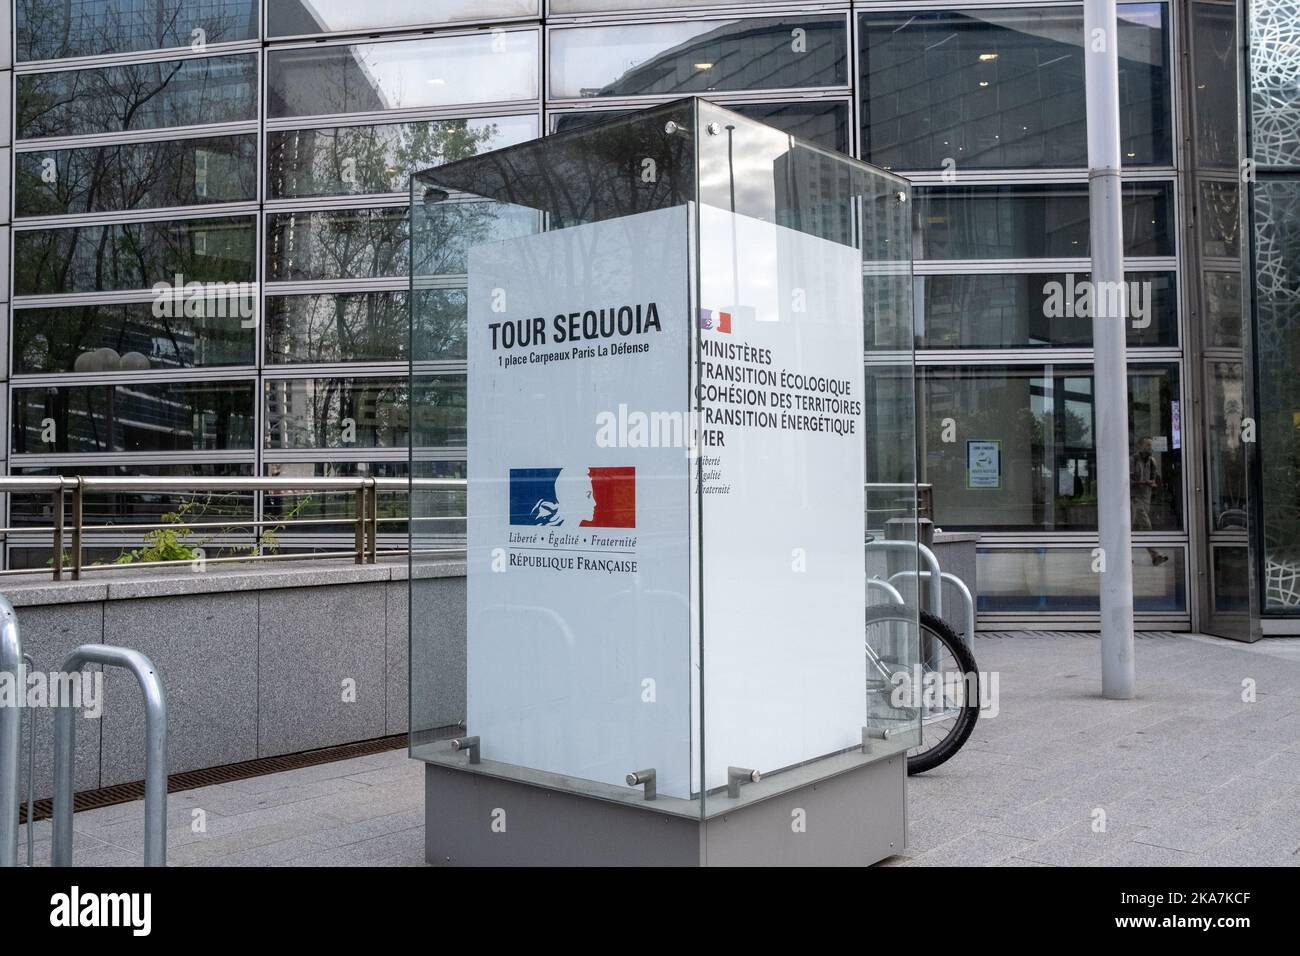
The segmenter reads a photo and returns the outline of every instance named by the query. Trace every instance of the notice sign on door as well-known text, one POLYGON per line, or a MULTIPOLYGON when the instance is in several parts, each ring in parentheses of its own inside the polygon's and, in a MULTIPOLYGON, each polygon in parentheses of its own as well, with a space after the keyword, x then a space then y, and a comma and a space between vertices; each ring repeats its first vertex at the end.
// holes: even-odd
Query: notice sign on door
POLYGON ((1000 489, 1002 485, 1001 454, 1001 440, 968 440, 966 444, 967 454, 967 472, 966 485, 967 489, 1000 489))

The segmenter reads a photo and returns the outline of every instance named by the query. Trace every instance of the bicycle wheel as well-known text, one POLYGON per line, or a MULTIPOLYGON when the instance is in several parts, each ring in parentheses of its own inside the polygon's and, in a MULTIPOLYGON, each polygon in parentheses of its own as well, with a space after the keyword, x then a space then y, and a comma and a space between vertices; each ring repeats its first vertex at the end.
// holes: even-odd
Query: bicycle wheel
POLYGON ((895 605, 876 605, 867 609, 866 619, 868 652, 882 671, 889 670, 892 684, 903 678, 913 683, 911 704, 921 709, 921 743, 907 752, 907 773, 913 775, 928 771, 950 759, 964 744, 973 730, 980 711, 978 671, 972 652, 946 622, 925 610, 919 616, 921 642, 920 679, 900 660, 904 655, 898 644, 898 625, 913 622, 907 612, 895 605))

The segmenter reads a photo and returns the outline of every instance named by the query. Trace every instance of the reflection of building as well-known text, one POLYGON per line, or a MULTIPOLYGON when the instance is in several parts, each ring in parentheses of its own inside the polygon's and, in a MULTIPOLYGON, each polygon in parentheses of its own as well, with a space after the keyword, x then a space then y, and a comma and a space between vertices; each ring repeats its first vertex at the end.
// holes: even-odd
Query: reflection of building
MULTIPOLYGON (((54 468, 309 470, 319 474, 403 471, 407 452, 377 431, 348 446, 311 396, 336 395, 405 374, 407 273, 406 171, 696 92, 778 128, 892 168, 913 179, 917 266, 910 284, 881 264, 867 266, 868 350, 890 351, 908 343, 899 310, 915 307, 922 479, 934 484, 939 525, 979 530, 984 624, 1093 623, 1096 603, 1077 570, 1096 544, 1089 321, 1047 312, 1047 286, 1085 279, 1090 268, 1080 3, 863 2, 829 11, 812 1, 697 4, 657 9, 652 0, 567 0, 565 16, 521 0, 439 5, 256 0, 16 0, 16 65, 0 65, 16 106, 0 150, 0 170, 11 159, 17 195, 0 209, 0 252, 16 266, 0 290, 9 318, 10 365, 5 369, 12 474, 54 468), (129 382, 132 449, 102 453, 92 438, 54 451, 31 438, 54 389, 102 396, 109 380, 129 382), (179 322, 164 330, 150 317, 150 284, 180 271, 190 278, 258 282, 259 327, 179 322), (1001 493, 966 489, 965 442, 1002 441, 1005 484, 1001 493), (147 355, 151 368, 76 378, 76 356, 101 348, 147 355), (938 423, 949 417, 962 426, 948 444, 938 423), (218 52, 191 48, 197 27, 218 52), (473 21, 447 22, 471 5, 473 21)), ((1230 0, 1158 0, 1120 4, 1121 87, 1130 279, 1153 285, 1152 321, 1129 334, 1133 437, 1150 432, 1163 479, 1150 531, 1137 533, 1141 625, 1247 634, 1250 582, 1271 628, 1289 627, 1300 508, 1294 489, 1296 383, 1297 137, 1295 2, 1254 2, 1249 141, 1238 138, 1236 7, 1230 0), (1248 243, 1240 242, 1238 151, 1257 160, 1248 243), (1253 254, 1253 320, 1243 338, 1241 255, 1253 254), (1256 442, 1237 434, 1253 416, 1256 442), (1148 547, 1170 559, 1153 566, 1148 547)), ((465 436, 454 420, 463 372, 463 304, 456 274, 420 294, 428 361, 448 397, 424 457, 431 472, 458 473, 465 436)), ((871 382, 882 472, 899 472, 914 393, 881 372, 871 382)), ((816 206, 825 172, 813 152, 780 170, 772 183, 831 221, 840 211, 816 206)), ((462 250, 446 249, 447 273, 458 273, 462 250)))

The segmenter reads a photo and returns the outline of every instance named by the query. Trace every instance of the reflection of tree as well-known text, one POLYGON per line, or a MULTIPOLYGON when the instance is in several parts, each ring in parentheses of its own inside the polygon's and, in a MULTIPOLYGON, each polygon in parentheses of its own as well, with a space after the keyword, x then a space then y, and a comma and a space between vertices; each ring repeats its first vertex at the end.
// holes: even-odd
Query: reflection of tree
POLYGON ((183 273, 188 281, 253 281, 254 232, 252 218, 234 217, 221 219, 134 223, 14 232, 14 294, 35 294, 151 288, 156 281, 171 281, 176 273, 183 273))
POLYGON ((188 367, 196 365, 251 364, 253 357, 253 330, 242 327, 238 318, 154 317, 151 303, 134 303, 119 305, 96 304, 50 309, 16 310, 13 321, 14 372, 72 372, 79 355, 101 348, 110 347, 121 356, 133 351, 147 357, 153 367, 188 367))
POLYGON ((204 30, 208 44, 257 38, 258 0, 56 0, 16 0, 15 13, 17 47, 19 60, 40 60, 191 46, 195 28, 204 30))
POLYGON ((64 386, 15 390, 13 433, 14 448, 19 453, 124 451, 128 452, 226 450, 252 447, 253 389, 247 382, 221 383, 134 384, 123 386, 64 386), (55 440, 52 446, 42 441, 42 421, 47 418, 55 422, 55 440))
POLYGON ((247 200, 256 198, 256 138, 252 135, 190 139, 23 153, 16 156, 16 213, 21 216, 40 216, 152 208, 247 200), (50 162, 54 181, 46 182, 50 162))

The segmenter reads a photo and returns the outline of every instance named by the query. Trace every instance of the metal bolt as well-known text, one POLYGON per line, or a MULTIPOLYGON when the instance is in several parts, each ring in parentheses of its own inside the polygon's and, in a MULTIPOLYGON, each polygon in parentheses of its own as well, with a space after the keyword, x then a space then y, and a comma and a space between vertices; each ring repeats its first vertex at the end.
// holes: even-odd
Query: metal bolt
POLYGON ((665 125, 664 132, 669 135, 673 135, 679 131, 681 127, 674 121, 668 121, 665 125))
POLYGON ((719 135, 721 131, 721 125, 717 122, 711 122, 706 126, 706 130, 709 135, 719 135))

